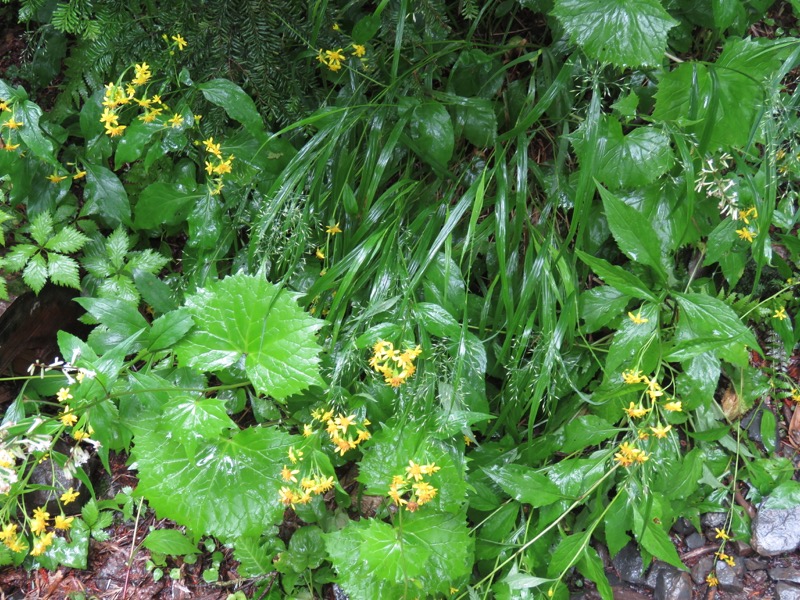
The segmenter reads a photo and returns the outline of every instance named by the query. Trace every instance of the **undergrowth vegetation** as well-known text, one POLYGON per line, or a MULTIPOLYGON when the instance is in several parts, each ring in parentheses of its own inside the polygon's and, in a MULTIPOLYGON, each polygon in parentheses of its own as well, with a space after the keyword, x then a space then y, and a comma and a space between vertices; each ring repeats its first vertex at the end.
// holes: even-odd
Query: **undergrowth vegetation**
POLYGON ((633 539, 647 564, 653 557, 684 568, 668 532, 678 518, 720 511, 728 516, 719 534, 721 560, 728 540, 749 540, 749 515, 733 495, 782 507, 800 503, 793 463, 776 448, 777 414, 800 399, 787 367, 796 346, 800 140, 795 69, 800 61, 792 6, 762 1, 554 0, 507 2, 307 2, 269 9, 287 52, 269 53, 257 34, 244 47, 209 44, 211 15, 235 4, 251 20, 262 2, 207 2, 184 12, 149 3, 152 20, 133 23, 126 2, 20 2, 21 17, 43 23, 33 37, 63 40, 64 51, 35 54, 29 73, 67 73, 54 109, 44 111, 22 86, 0 80, 3 295, 58 285, 73 288, 92 332, 85 338, 59 333, 60 360, 33 366, 0 426, 0 564, 85 567, 89 543, 116 510, 129 519, 137 501, 186 529, 149 532, 143 545, 156 554, 192 556, 213 539, 233 548, 241 577, 257 579, 268 598, 319 596, 334 581, 352 598, 568 598, 568 583, 577 575, 593 582, 604 599, 613 597, 595 545, 604 544, 612 556, 633 539), (39 462, 66 474, 95 495, 84 467, 94 453, 108 469, 110 452, 128 453, 140 483, 129 495, 86 503, 78 514, 75 489, 33 482, 39 462), (249 48, 263 64, 237 86, 231 60, 249 48), (742 434, 740 418, 751 410, 760 415, 763 444, 742 434), (141 53, 114 53, 112 20, 141 53), (51 491, 49 503, 31 503, 33 490, 51 491))

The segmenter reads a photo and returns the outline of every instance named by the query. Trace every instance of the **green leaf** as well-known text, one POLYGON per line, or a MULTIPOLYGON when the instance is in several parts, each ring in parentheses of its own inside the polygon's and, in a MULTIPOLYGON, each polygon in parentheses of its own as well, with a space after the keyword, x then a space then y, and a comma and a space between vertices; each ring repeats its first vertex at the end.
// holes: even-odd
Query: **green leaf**
POLYGON ((42 110, 34 103, 28 100, 24 100, 16 105, 18 111, 16 119, 24 124, 17 130, 21 139, 23 140, 33 155, 55 166, 60 166, 54 155, 54 150, 52 142, 46 138, 39 125, 39 120, 42 114, 42 110))
POLYGON ((85 203, 81 212, 82 216, 97 215, 111 226, 116 228, 120 223, 130 226, 131 209, 125 189, 117 176, 107 168, 86 163, 85 168, 87 172, 84 193, 85 203))
POLYGON ((616 374, 621 370, 632 368, 632 365, 638 363, 640 368, 645 372, 649 372, 654 368, 653 357, 660 351, 657 307, 651 304, 644 304, 635 312, 648 320, 647 322, 638 324, 626 317, 615 334, 606 359, 605 370, 607 374, 616 374), (650 349, 649 353, 645 352, 650 349))
POLYGON ((170 400, 164 408, 163 419, 170 424, 172 436, 184 446, 189 454, 193 454, 195 449, 206 439, 214 439, 218 437, 225 431, 235 429, 236 425, 226 412, 225 401, 219 398, 194 397, 184 394, 170 400))
POLYGON ((163 130, 163 126, 155 123, 146 123, 139 119, 135 119, 126 129, 117 146, 115 157, 115 169, 119 170, 126 163, 133 162, 141 157, 145 146, 156 132, 163 130))
POLYGON ((565 428, 565 438, 560 451, 566 453, 571 453, 597 444, 616 435, 620 430, 603 419, 594 415, 582 415, 570 421, 565 428))
POLYGON ((283 484, 279 474, 291 441, 289 436, 273 428, 255 427, 238 432, 230 438, 207 442, 197 447, 193 458, 188 458, 180 442, 168 436, 169 427, 165 424, 165 429, 138 436, 132 452, 139 467, 139 485, 136 491, 144 496, 161 517, 172 519, 196 532, 228 539, 260 534, 269 524, 277 524, 282 518, 284 507, 279 500, 278 491, 283 484))
POLYGON ((171 529, 164 529, 151 531, 142 542, 142 546, 152 551, 171 556, 180 556, 200 553, 200 551, 194 543, 183 533, 179 531, 171 529))
POLYGON ((32 256, 38 252, 38 246, 31 244, 16 244, 6 256, 4 260, 4 266, 7 271, 14 272, 21 270, 32 256))
POLYGON ((456 511, 461 509, 465 501, 467 487, 465 482, 463 465, 456 464, 444 445, 435 441, 423 427, 412 427, 398 428, 391 426, 386 426, 372 437, 372 445, 360 463, 358 481, 366 485, 369 494, 385 496, 394 475, 405 475, 410 459, 419 464, 435 463, 441 469, 431 476, 429 481, 438 491, 437 495, 424 506, 430 510, 456 511))
POLYGON ((264 129, 264 124, 252 98, 237 85, 226 79, 214 79, 197 86, 209 102, 223 108, 229 117, 239 122, 249 130, 259 131, 264 129))
POLYGON ((362 45, 373 38, 380 28, 382 22, 378 14, 371 14, 363 17, 358 21, 355 24, 352 31, 352 36, 353 42, 362 45))
POLYGON ((53 222, 53 216, 48 210, 35 216, 31 221, 30 230, 30 234, 33 239, 40 247, 45 245, 49 239, 53 234, 54 229, 53 222))
POLYGON ((153 351, 168 349, 184 337, 192 327, 194 323, 191 315, 184 309, 179 309, 163 315, 153 321, 151 330, 149 334, 148 350, 153 351))
POLYGON ((681 561, 674 544, 667 534, 661 526, 650 521, 645 521, 638 508, 635 504, 633 507, 634 535, 641 546, 648 552, 657 558, 679 569, 687 570, 687 567, 681 561))
POLYGON ((415 152, 425 161, 435 167, 445 168, 451 157, 454 149, 454 136, 453 125, 447 110, 440 104, 436 102, 426 102, 413 108, 409 125, 410 131, 410 138, 415 152))
POLYGON ((575 254, 586 264, 591 268, 593 272, 607 284, 620 292, 629 296, 653 302, 657 302, 658 298, 640 279, 633 274, 619 266, 614 265, 603 259, 595 257, 577 249, 575 254))
POLYGON ((195 193, 187 193, 181 185, 162 182, 157 182, 147 186, 141 193, 135 208, 135 215, 134 224, 137 229, 154 229, 164 225, 175 225, 185 220, 192 206, 203 195, 195 193))
POLYGON ((173 296, 173 290, 162 281, 151 273, 137 269, 133 269, 133 276, 136 287, 145 301, 158 312, 163 313, 167 313, 177 308, 177 304, 173 296))
POLYGON ((187 306, 195 318, 196 328, 175 347, 181 364, 209 371, 227 368, 243 360, 244 368, 256 391, 280 399, 303 390, 312 385, 323 385, 318 369, 320 347, 316 344, 315 333, 323 324, 300 309, 290 294, 260 277, 238 274, 211 284, 187 299, 187 306))
POLYGON ((676 337, 679 341, 692 338, 706 338, 715 337, 729 340, 725 347, 726 353, 735 352, 742 349, 745 345, 751 349, 761 349, 754 335, 740 320, 734 311, 722 301, 705 294, 671 292, 682 311, 680 326, 676 337))
POLYGON ((550 557, 547 572, 550 577, 560 576, 567 570, 574 565, 580 560, 587 545, 591 534, 586 532, 566 536, 562 539, 550 557))
POLYGON ((605 285, 586 290, 582 293, 579 300, 580 314, 585 323, 583 330, 586 333, 592 333, 607 325, 622 314, 629 301, 629 297, 611 285, 605 285))
POLYGON ((791 509, 800 506, 800 483, 796 481, 786 481, 776 487, 762 505, 760 509, 779 510, 791 509))
POLYGON ((44 244, 45 249, 65 254, 74 253, 81 249, 90 239, 72 227, 67 226, 61 229, 44 244))
POLYGON ((334 566, 339 573, 341 585, 352 598, 404 598, 409 585, 425 591, 419 595, 447 594, 451 584, 469 573, 472 565, 473 542, 463 515, 436 513, 422 509, 416 513, 402 512, 402 527, 397 527, 375 520, 363 521, 359 523, 350 522, 344 530, 324 535, 325 544, 334 566))
POLYGON ((45 567, 53 570, 60 566, 77 569, 86 569, 89 549, 89 537, 90 530, 87 524, 80 519, 75 519, 69 532, 69 537, 55 537, 51 545, 43 556, 39 557, 39 562, 45 567))
POLYGON ((92 298, 84 297, 75 299, 90 315, 103 325, 127 338, 143 330, 148 331, 150 326, 135 306, 124 300, 101 298, 92 298))
POLYGON ((23 280, 37 295, 46 283, 48 272, 47 264, 44 258, 40 253, 31 258, 25 267, 22 273, 23 280))
POLYGON ((663 282, 667 279, 667 273, 664 267, 664 257, 657 236, 650 223, 641 213, 618 198, 598 183, 598 189, 602 198, 604 208, 609 227, 618 246, 630 259, 653 268, 663 282))
POLYGON ((497 134, 497 119, 492 101, 481 98, 467 99, 465 105, 455 107, 455 117, 457 126, 468 142, 479 148, 487 148, 494 144, 497 134))
POLYGON ((531 468, 520 464, 509 464, 501 466, 495 465, 483 468, 483 471, 507 493, 516 500, 523 503, 529 504, 534 508, 547 505, 560 500, 564 497, 559 490, 546 475, 537 472, 531 468))
POLYGON ((651 183, 670 169, 674 161, 674 156, 670 146, 670 140, 667 135, 651 126, 638 127, 626 135, 623 135, 621 122, 611 115, 604 115, 599 122, 597 143, 589 147, 584 135, 578 135, 574 145, 581 164, 588 162, 586 153, 593 153, 594 177, 614 190, 624 187, 640 187, 651 183))
POLYGON ((317 526, 304 526, 294 532, 289 543, 288 552, 281 555, 281 564, 277 565, 282 572, 281 566, 287 566, 296 573, 302 573, 310 569, 317 569, 327 557, 323 537, 323 531, 317 526))
POLYGON ((255 577, 272 571, 274 567, 272 560, 275 553, 267 543, 262 543, 260 537, 251 536, 237 539, 234 550, 234 557, 239 563, 237 571, 241 577, 255 577))
POLYGON ((620 67, 656 66, 661 64, 666 47, 668 31, 679 23, 672 19, 657 0, 556 0, 552 13, 561 21, 572 42, 581 46, 589 57, 620 67))
POLYGON ((50 253, 48 257, 48 275, 52 283, 76 289, 80 289, 79 268, 77 261, 72 258, 55 253, 50 253))

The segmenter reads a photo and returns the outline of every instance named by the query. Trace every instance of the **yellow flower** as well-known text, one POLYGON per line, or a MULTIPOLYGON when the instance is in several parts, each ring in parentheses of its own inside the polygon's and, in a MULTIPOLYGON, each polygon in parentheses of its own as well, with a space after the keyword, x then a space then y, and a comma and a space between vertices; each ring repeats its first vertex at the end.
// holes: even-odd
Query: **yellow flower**
POLYGON ((5 525, 0 533, 0 541, 6 542, 16 537, 18 528, 16 524, 10 523, 5 525))
POLYGON ((327 66, 327 60, 325 56, 324 51, 323 49, 319 49, 316 57, 319 62, 324 65, 327 66))
POLYGON ((294 504, 298 498, 295 494, 290 488, 284 486, 279 489, 279 498, 280 502, 287 506, 289 505, 294 506, 294 504))
POLYGON ((168 124, 169 122, 173 128, 177 128, 181 126, 183 123, 183 118, 180 114, 176 113, 168 120, 168 124))
POLYGON ((289 459, 292 464, 296 464, 298 460, 302 460, 303 454, 302 450, 295 450, 293 446, 289 448, 288 455, 289 459))
POLYGON ((356 415, 355 414, 348 416, 339 415, 335 418, 334 422, 337 426, 338 429, 342 431, 342 433, 346 433, 349 426, 353 424, 355 420, 356 415))
POLYGON ((152 76, 149 65, 145 63, 134 65, 135 75, 134 79, 131 81, 135 85, 142 85, 148 82, 152 76))
POLYGON ((796 388, 791 391, 791 399, 796 402, 800 402, 800 391, 796 388))
POLYGON ((706 578, 706 580, 707 584, 711 587, 716 587, 719 583, 718 579, 717 578, 714 574, 709 573, 706 578))
POLYGON ((179 51, 183 51, 184 49, 188 44, 186 40, 179 34, 170 37, 175 42, 178 47, 179 51))
POLYGON ((740 212, 739 217, 744 223, 749 225, 751 216, 753 218, 758 218, 758 213, 756 207, 753 206, 745 210, 740 212))
POLYGON ((649 427, 655 437, 661 439, 665 438, 667 434, 671 429, 671 425, 664 426, 659 423, 657 427, 649 427))
POLYGON ((58 173, 54 173, 46 177, 48 180, 55 184, 59 183, 67 178, 67 176, 56 174, 58 173))
POLYGON ((778 309, 777 309, 773 315, 773 318, 776 318, 780 320, 784 320, 789 317, 786 313, 786 310, 783 306, 778 309))
POLYGON ((213 169, 214 173, 221 175, 227 174, 232 172, 231 163, 235 156, 231 155, 226 160, 222 161, 217 165, 213 169))
POLYGON ((357 44, 353 44, 352 46, 354 50, 353 55, 357 57, 362 57, 364 56, 366 51, 365 46, 357 44))
POLYGON ((624 383, 629 384, 637 384, 643 382, 645 378, 640 370, 627 370, 622 372, 622 376, 624 383))
POLYGON ((635 407, 633 402, 630 403, 628 408, 623 408, 624 412, 630 417, 635 418, 639 418, 643 417, 653 409, 651 408, 645 408, 640 404, 635 407))
POLYGON ((718 528, 714 528, 716 533, 715 539, 720 539, 726 541, 731 540, 731 537, 723 530, 718 528))
POLYGON ((47 525, 47 522, 50 516, 43 508, 36 508, 33 513, 33 519, 30 520, 29 525, 31 532, 37 535, 39 535, 44 532, 47 525))
POLYGON ((337 224, 327 226, 326 229, 326 233, 330 235, 334 235, 339 233, 343 233, 339 226, 339 222, 335 223, 337 224))
POLYGON ((67 517, 63 515, 58 515, 55 517, 55 521, 54 525, 55 529, 64 530, 70 530, 74 518, 73 516, 67 517))
POLYGON ((735 231, 741 239, 751 243, 753 242, 753 234, 748 228, 742 228, 735 231))
POLYGON ((641 316, 641 311, 638 311, 635 316, 632 312, 628 312, 629 317, 634 324, 638 325, 646 323, 650 320, 641 316))
POLYGON ((664 409, 671 412, 682 412, 682 401, 675 401, 673 400, 668 402, 664 405, 664 409))
POLYGON ((70 393, 70 388, 60 388, 56 396, 59 403, 60 402, 64 402, 70 399, 73 399, 73 397, 70 393))
POLYGON ((3 124, 10 129, 17 129, 23 125, 23 123, 18 121, 15 121, 13 117, 7 121, 3 124))
POLYGON ((213 137, 209 137, 209 138, 203 141, 204 146, 207 151, 213 154, 219 158, 221 158, 221 143, 214 143, 213 137))
POLYGON ((15 144, 8 142, 2 148, 6 151, 11 151, 15 150, 20 147, 20 144, 15 144))
POLYGON ((121 135, 127 126, 123 125, 112 127, 107 125, 105 129, 107 134, 111 137, 116 137, 121 135))
POLYGON ((21 543, 19 538, 17 538, 13 540, 6 541, 5 544, 12 552, 18 553, 24 551, 27 547, 21 543))
POLYGON ((85 431, 77 430, 72 433, 72 437, 77 441, 81 441, 89 438, 91 434, 85 431))
POLYGON ((408 475, 418 482, 422 480, 423 476, 423 473, 420 465, 409 459, 409 466, 405 468, 408 475))
POLYGON ((84 170, 78 170, 72 177, 73 180, 77 180, 82 178, 86 176, 86 171, 84 170))
POLYGON ((64 426, 74 426, 78 419, 78 417, 74 414, 68 406, 65 411, 59 415, 59 419, 64 426))
POLYGON ((326 60, 326 64, 330 70, 334 71, 338 71, 341 67, 341 62, 347 59, 345 56, 341 48, 337 50, 326 50, 325 53, 326 60))
POLYGON ((8 106, 7 101, 0 101, 0 111, 4 112, 10 110, 8 106))
POLYGON ((398 490, 394 486, 389 489, 388 494, 391 499, 392 499, 397 506, 406 505, 408 504, 408 501, 402 498, 398 490))
POLYGON ((655 400, 664 394, 661 387, 656 380, 645 377, 645 382, 648 386, 647 394, 650 396, 651 400, 655 400))
POLYGON ((51 544, 55 533, 51 532, 45 535, 34 541, 34 545, 30 553, 31 556, 38 556, 44 553, 51 544))
POLYGON ((338 23, 334 23, 332 26, 332 30, 338 32, 341 30, 339 25, 338 23))
POLYGON ((289 469, 285 464, 281 471, 281 475, 284 481, 291 481, 296 483, 298 479, 294 476, 300 472, 296 469, 293 470, 289 469))
POLYGON ((434 498, 438 490, 426 482, 422 481, 417 483, 412 484, 412 488, 413 488, 417 497, 417 501, 420 505, 428 502, 434 498))
POLYGON ((315 254, 316 258, 323 260, 325 259, 325 256, 321 249, 317 248, 315 254))
POLYGON ((103 112, 100 118, 100 122, 106 125, 110 126, 114 126, 118 125, 118 116, 110 107, 106 107, 103 112))
POLYGON ((314 431, 312 427, 308 424, 304 424, 303 427, 303 434, 301 434, 305 437, 309 437, 314 434, 314 431))
POLYGON ((74 501, 79 497, 79 492, 76 491, 71 487, 61 495, 60 498, 61 503, 65 505, 69 504, 74 501))

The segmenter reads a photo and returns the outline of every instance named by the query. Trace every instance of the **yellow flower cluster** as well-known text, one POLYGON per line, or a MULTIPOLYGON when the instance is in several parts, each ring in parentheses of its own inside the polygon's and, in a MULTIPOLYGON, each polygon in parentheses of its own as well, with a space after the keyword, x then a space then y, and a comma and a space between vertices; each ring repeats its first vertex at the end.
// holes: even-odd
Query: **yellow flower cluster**
POLYGON ((751 207, 738 213, 738 220, 744 221, 745 227, 735 230, 739 237, 739 238, 752 244, 755 235, 757 235, 757 232, 753 231, 748 227, 750 223, 750 218, 754 219, 758 218, 758 213, 756 207, 751 207))
POLYGON ((0 126, 0 130, 5 127, 9 130, 8 138, 4 140, 3 149, 7 151, 13 151, 20 147, 20 143, 14 144, 11 136, 11 132, 18 129, 23 126, 23 123, 15 120, 14 113, 8 105, 7 101, 0 101, 0 113, 7 112, 12 112, 11 116, 4 122, 0 126))
POLYGON ((223 183, 221 176, 232 173, 232 162, 235 157, 231 153, 227 159, 223 159, 221 148, 221 143, 215 143, 212 136, 202 142, 205 149, 210 155, 210 160, 205 160, 205 169, 209 176, 217 176, 213 179, 215 186, 212 190, 212 193, 217 194, 221 191, 223 183))
POLYGON ((291 466, 284 465, 281 471, 281 477, 284 482, 296 484, 294 486, 284 485, 279 489, 279 499, 284 505, 294 507, 298 504, 306 504, 310 502, 313 496, 323 494, 334 487, 334 476, 325 476, 315 463, 306 469, 303 451, 290 446, 288 456, 291 466), (301 469, 307 471, 302 474, 301 469), (292 468, 296 466, 301 468, 292 468))
POLYGON ((639 449, 627 442, 623 442, 619 448, 619 452, 614 455, 614 460, 624 467, 628 467, 636 463, 640 464, 646 462, 649 458, 650 455, 639 449))
POLYGON ((719 560, 726 562, 730 567, 734 567, 736 563, 732 556, 728 555, 721 551, 715 552, 715 554, 719 560))
MULTIPOLYGON (((319 49, 317 55, 317 60, 324 66, 335 73, 342 69, 342 63, 347 59, 343 48, 332 50, 327 50, 319 49)), ((366 46, 358 44, 351 44, 352 51, 351 55, 362 60, 366 53, 366 46)))
MULTIPOLYGON (((64 427, 74 427, 79 420, 78 415, 74 412, 73 407, 69 405, 69 400, 75 399, 74 398, 69 387, 64 388, 60 388, 56 395, 58 402, 64 404, 62 412, 58 414, 58 418, 64 427)), ((72 436, 76 441, 88 441, 94 432, 93 428, 89 424, 85 428, 79 429, 73 429, 72 436)), ((86 377, 93 378, 95 373, 83 369, 79 369, 75 378, 79 385, 86 377)))
MULTIPOLYGON (((67 517, 62 513, 54 517, 51 531, 46 531, 51 517, 44 507, 39 507, 34 509, 32 516, 27 519, 28 527, 31 534, 35 536, 30 555, 37 556, 44 554, 51 545, 57 531, 67 531, 71 528, 75 517, 67 517)), ((14 523, 6 523, 0 531, 0 541, 12 552, 21 552, 27 550, 27 545, 19 530, 18 525, 14 523)), ((59 497, 62 504, 66 505, 75 500, 80 495, 71 488, 59 497)))
MULTIPOLYGON (((342 456, 348 451, 354 449, 362 442, 370 439, 371 435, 366 427, 372 423, 366 418, 359 424, 355 414, 348 416, 342 413, 335 416, 332 410, 325 410, 318 408, 311 412, 312 425, 315 421, 325 425, 325 431, 336 448, 337 452, 342 456)), ((304 437, 309 437, 317 433, 311 425, 305 424, 303 433, 304 437)))
POLYGON ((422 505, 432 500, 439 491, 423 478, 437 473, 441 468, 434 463, 424 464, 419 464, 409 459, 409 465, 405 469, 405 475, 394 475, 387 494, 397 507, 404 506, 409 512, 414 512, 422 505))
POLYGON ((418 344, 415 348, 408 348, 402 352, 394 347, 391 342, 380 340, 373 347, 373 355, 369 362, 370 367, 384 376, 385 383, 393 387, 397 387, 406 382, 408 378, 412 376, 416 370, 414 363, 415 359, 423 352, 418 344))
MULTIPOLYGON (((631 369, 622 372, 622 379, 625 384, 632 385, 643 383, 647 386, 646 393, 653 402, 664 395, 664 392, 657 380, 649 378, 640 371, 631 369)), ((646 415, 653 408, 642 408, 641 401, 637 407, 631 402, 628 408, 623 409, 631 418, 640 418, 646 415)), ((663 404, 663 408, 670 412, 682 412, 682 405, 681 401, 675 401, 673 397, 663 404)))

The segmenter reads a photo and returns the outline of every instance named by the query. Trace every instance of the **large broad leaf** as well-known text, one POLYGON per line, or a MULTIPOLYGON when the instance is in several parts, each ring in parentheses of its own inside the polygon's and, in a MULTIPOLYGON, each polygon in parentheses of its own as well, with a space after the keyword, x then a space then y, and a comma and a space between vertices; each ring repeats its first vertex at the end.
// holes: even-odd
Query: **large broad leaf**
POLYGON ((104 167, 96 165, 85 164, 86 173, 85 202, 81 213, 83 216, 96 214, 114 228, 121 223, 130 226, 130 220, 131 210, 126 191, 116 174, 104 167))
POLYGON ((59 165, 53 153, 53 146, 49 139, 45 137, 40 127, 39 122, 42 112, 39 106, 32 102, 26 99, 18 104, 19 113, 16 120, 20 120, 19 114, 23 115, 21 119, 23 126, 19 128, 19 135, 28 147, 33 155, 53 165, 59 165))
POLYGON ((670 146, 669 137, 661 131, 651 126, 639 127, 623 136, 621 121, 610 115, 602 117, 598 126, 597 143, 590 146, 583 135, 579 135, 574 143, 577 154, 581 163, 587 162, 587 153, 593 153, 594 176, 600 181, 613 189, 625 187, 638 187, 651 183, 670 169, 674 161, 674 156, 670 146))
POLYGON ((435 167, 445 168, 452 155, 454 148, 454 134, 453 125, 447 110, 440 104, 436 102, 426 102, 415 107, 411 113, 410 130, 410 136, 414 151, 424 160, 435 167))
POLYGON ((215 79, 197 86, 208 101, 223 108, 229 117, 241 123, 249 130, 253 131, 264 130, 264 125, 253 100, 236 84, 226 79, 215 79))
POLYGON ((199 445, 193 457, 189 459, 180 442, 167 434, 168 430, 160 430, 137 436, 133 454, 139 469, 139 484, 137 492, 145 497, 161 518, 169 518, 197 533, 218 536, 226 540, 248 535, 258 535, 267 527, 280 521, 284 511, 278 493, 283 483, 278 476, 292 438, 286 434, 272 428, 254 427, 239 432, 229 439, 223 439, 199 445))
POLYGON ((123 136, 118 143, 115 156, 115 169, 120 169, 125 163, 132 162, 140 158, 147 143, 156 132, 163 130, 163 126, 155 123, 146 123, 136 118, 126 129, 123 136))
POLYGON ((607 376, 618 377, 619 371, 631 368, 637 364, 644 372, 648 372, 656 366, 659 356, 660 347, 658 342, 659 336, 657 306, 645 303, 635 312, 648 322, 638 324, 626 317, 614 336, 606 361, 605 369, 607 376))
POLYGON ((698 293, 686 294, 672 292, 682 311, 681 318, 675 340, 679 342, 691 339, 704 339, 713 338, 727 340, 727 343, 714 349, 720 357, 735 363, 747 363, 747 354, 744 350, 745 346, 760 351, 760 347, 754 335, 741 321, 734 311, 722 301, 707 295, 698 293))
POLYGON ((290 294, 260 277, 237 274, 210 285, 187 299, 187 305, 197 325, 195 329, 175 347, 181 364, 208 371, 224 369, 240 363, 257 391, 281 399, 314 385, 323 385, 318 370, 320 348, 316 342, 315 333, 322 323, 303 312, 290 294))
POLYGON ((326 547, 340 576, 340 584, 353 600, 380 598, 405 598, 410 585, 416 595, 448 594, 451 584, 469 574, 472 563, 473 543, 463 515, 445 514, 427 511, 423 507, 418 513, 402 513, 402 526, 396 527, 376 520, 352 522, 343 530, 325 535, 326 547))
POLYGON ((446 447, 432 440, 424 427, 409 425, 405 428, 385 427, 373 437, 373 444, 360 465, 358 480, 366 485, 368 494, 384 495, 388 492, 393 476, 398 475, 406 476, 406 468, 411 460, 418 464, 434 463, 441 468, 427 480, 439 491, 430 502, 424 504, 424 508, 451 511, 460 510, 466 499, 466 485, 463 465, 456 465, 446 447))
POLYGON ((556 0, 552 13, 562 22, 572 41, 582 47, 586 54, 601 61, 622 67, 646 65, 651 66, 660 65, 666 48, 667 35, 670 29, 678 24, 664 9, 657 0, 556 0))
POLYGON ((750 40, 731 38, 726 43, 723 51, 715 66, 697 62, 686 62, 661 77, 656 95, 656 104, 653 116, 656 120, 673 121, 685 125, 687 131, 697 136, 700 144, 700 152, 713 151, 721 147, 744 146, 750 139, 756 119, 760 114, 764 93, 764 88, 761 81, 780 65, 779 53, 765 44, 750 40))
POLYGON ((555 502, 564 498, 558 488, 544 475, 527 466, 516 464, 507 464, 509 465, 487 467, 483 469, 486 474, 499 485, 507 493, 516 500, 530 505, 535 508, 555 502))
POLYGON ((661 526, 653 522, 653 515, 650 515, 651 518, 646 520, 640 512, 635 504, 633 508, 634 533, 640 545, 648 552, 657 558, 680 569, 687 570, 686 566, 682 563, 675 547, 675 545, 661 526))
POLYGON ((628 205, 603 187, 598 185, 609 227, 618 246, 630 259, 653 268, 663 282, 667 279, 667 272, 665 268, 666 259, 663 255, 659 240, 649 221, 634 208, 628 205))
POLYGON ((191 207, 204 194, 190 193, 177 184, 157 182, 146 187, 142 192, 136 205, 135 218, 135 225, 137 229, 152 229, 164 225, 174 225, 186 219, 191 207))

